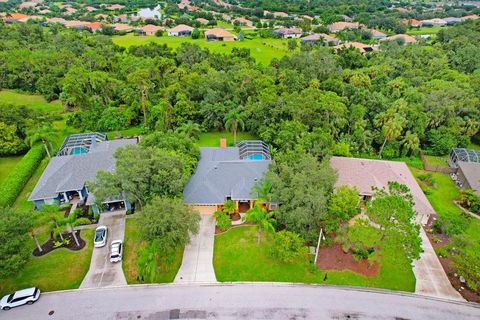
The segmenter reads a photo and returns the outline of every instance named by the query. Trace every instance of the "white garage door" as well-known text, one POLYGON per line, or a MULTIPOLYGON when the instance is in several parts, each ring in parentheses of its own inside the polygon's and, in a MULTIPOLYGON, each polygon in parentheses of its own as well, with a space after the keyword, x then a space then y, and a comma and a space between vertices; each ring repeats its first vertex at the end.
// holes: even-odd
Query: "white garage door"
POLYGON ((200 213, 200 214, 205 215, 213 215, 213 213, 217 210, 217 206, 215 205, 193 205, 192 208, 200 213))

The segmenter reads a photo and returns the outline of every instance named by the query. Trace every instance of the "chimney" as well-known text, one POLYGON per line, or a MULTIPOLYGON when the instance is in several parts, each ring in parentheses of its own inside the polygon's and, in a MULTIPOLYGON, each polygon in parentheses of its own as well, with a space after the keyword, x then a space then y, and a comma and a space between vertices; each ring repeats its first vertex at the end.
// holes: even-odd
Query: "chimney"
POLYGON ((225 138, 221 138, 220 141, 220 148, 227 148, 227 139, 225 138))

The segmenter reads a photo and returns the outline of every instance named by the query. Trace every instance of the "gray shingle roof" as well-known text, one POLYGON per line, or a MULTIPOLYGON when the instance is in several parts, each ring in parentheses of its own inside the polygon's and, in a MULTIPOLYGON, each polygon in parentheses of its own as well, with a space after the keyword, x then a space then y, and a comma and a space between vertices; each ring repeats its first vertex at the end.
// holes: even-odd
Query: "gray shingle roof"
POLYGON ((473 190, 479 194, 480 194, 480 163, 459 161, 458 166, 462 171, 468 183, 473 190))
POLYGON ((50 161, 36 185, 29 198, 30 201, 53 198, 57 197, 60 192, 77 190, 81 190, 87 181, 93 181, 98 170, 112 171, 115 167, 115 160, 113 156, 116 149, 131 144, 137 143, 137 139, 120 139, 108 141, 98 142, 96 146, 91 148, 89 152, 85 154, 60 156, 53 157, 50 161))
POLYGON ((201 156, 196 172, 191 178, 184 190, 184 201, 188 204, 221 204, 225 202, 227 196, 229 196, 234 200, 251 200, 256 199, 256 195, 252 193, 252 189, 256 182, 262 179, 272 160, 241 160, 239 154, 239 150, 236 146, 231 148, 200 148, 201 156))

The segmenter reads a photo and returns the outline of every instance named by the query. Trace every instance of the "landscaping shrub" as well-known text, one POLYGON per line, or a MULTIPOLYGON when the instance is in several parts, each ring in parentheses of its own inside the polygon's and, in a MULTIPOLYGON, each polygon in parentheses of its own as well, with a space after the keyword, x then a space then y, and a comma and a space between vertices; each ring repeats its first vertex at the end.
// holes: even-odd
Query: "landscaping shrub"
POLYGON ((284 230, 275 234, 273 243, 270 249, 270 255, 275 258, 288 263, 296 261, 300 259, 304 259, 308 253, 308 249, 305 245, 304 240, 297 234, 293 232, 284 230))
POLYGON ((0 207, 11 206, 15 201, 28 181, 40 164, 45 155, 45 151, 43 145, 36 145, 30 149, 3 182, 0 186, 0 207))
POLYGON ((424 174, 420 174, 418 175, 418 179, 420 180, 430 187, 436 189, 437 186, 436 181, 432 173, 428 173, 424 174))
POLYGON ((216 211, 214 214, 214 216, 216 220, 216 225, 219 227, 221 231, 225 231, 230 228, 232 223, 230 218, 228 214, 222 211, 216 211))
POLYGON ((74 227, 82 225, 88 225, 92 223, 90 219, 83 217, 81 218, 79 218, 75 220, 72 224, 73 228, 74 227))
POLYGON ((433 228, 436 233, 445 234, 449 236, 460 234, 467 228, 468 221, 465 217, 461 216, 446 216, 440 218, 433 223, 433 228))
POLYGON ((471 189, 465 189, 467 190, 462 190, 459 199, 462 205, 462 206, 466 208, 474 213, 479 214, 480 212, 480 196, 475 193, 476 192, 471 189))

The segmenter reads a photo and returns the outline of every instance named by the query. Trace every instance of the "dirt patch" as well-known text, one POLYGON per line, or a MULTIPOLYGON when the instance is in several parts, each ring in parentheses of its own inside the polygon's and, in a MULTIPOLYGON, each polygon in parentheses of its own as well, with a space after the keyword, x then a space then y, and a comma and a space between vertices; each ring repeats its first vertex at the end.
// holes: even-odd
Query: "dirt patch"
POLYGON ((64 240, 68 240, 69 244, 65 244, 65 243, 58 247, 54 247, 55 241, 53 238, 53 234, 50 235, 50 239, 45 242, 45 243, 41 245, 42 251, 39 251, 37 247, 33 251, 33 255, 38 257, 60 248, 65 248, 73 251, 77 251, 82 249, 86 246, 86 241, 82 239, 81 234, 81 230, 77 230, 75 231, 79 245, 78 247, 76 243, 72 234, 68 233, 63 234, 64 240))
POLYGON ((327 247, 320 248, 317 263, 318 267, 323 270, 334 270, 343 271, 347 270, 370 277, 376 276, 378 274, 380 267, 378 262, 370 266, 367 260, 363 259, 357 261, 354 257, 351 251, 345 253, 342 248, 341 244, 334 244, 327 247))

